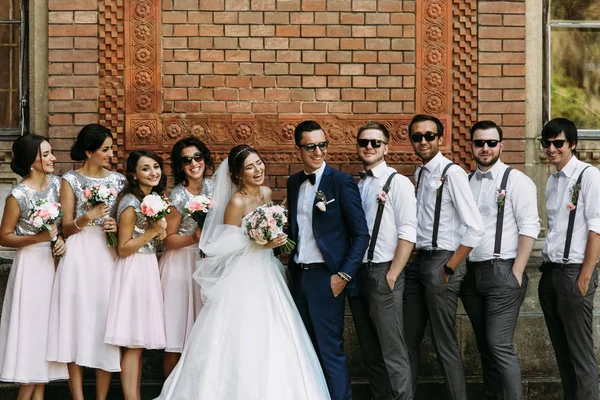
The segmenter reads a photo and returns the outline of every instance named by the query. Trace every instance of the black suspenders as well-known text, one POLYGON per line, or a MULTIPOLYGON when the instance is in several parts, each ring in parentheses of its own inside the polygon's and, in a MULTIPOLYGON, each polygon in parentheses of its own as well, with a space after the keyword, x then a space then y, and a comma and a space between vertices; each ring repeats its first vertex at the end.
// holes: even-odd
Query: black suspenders
MULTIPOLYGON (((367 255, 367 263, 370 265, 373 259, 374 253, 375 248, 378 235, 383 214, 385 203, 383 202, 379 202, 376 217, 373 228, 373 231, 371 235, 371 239, 370 244, 367 255)), ((390 188, 393 177, 398 173, 393 171, 388 178, 383 188, 383 192, 387 194, 390 188)))
POLYGON ((441 209, 442 195, 443 187, 445 183, 446 174, 448 170, 455 163, 449 163, 444 169, 442 173, 441 180, 441 186, 438 188, 439 194, 438 196, 436 192, 436 202, 435 207, 434 222, 432 238, 432 245, 433 249, 437 249, 438 246, 437 241, 440 219, 441 209))
MULTIPOLYGON (((565 244, 563 256, 563 264, 568 264, 571 242, 572 238, 577 207, 570 211, 567 231, 565 244)), ((583 169, 578 178, 575 185, 580 185, 582 180, 583 175, 586 169, 590 167, 589 165, 583 169)))
MULTIPOLYGON (((497 207, 497 218, 495 236, 495 241, 493 257, 496 259, 500 257, 501 251, 502 236, 503 230, 504 209, 504 205, 497 207)), ((509 176, 510 172, 514 169, 512 167, 508 167, 504 172, 500 187, 499 192, 505 191, 506 189, 509 176)), ((474 177, 475 172, 469 173, 469 181, 474 177)))

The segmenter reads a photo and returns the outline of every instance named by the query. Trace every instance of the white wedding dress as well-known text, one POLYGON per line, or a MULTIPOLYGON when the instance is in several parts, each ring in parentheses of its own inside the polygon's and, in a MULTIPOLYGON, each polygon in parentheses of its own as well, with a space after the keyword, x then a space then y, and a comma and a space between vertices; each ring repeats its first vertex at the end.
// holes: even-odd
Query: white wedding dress
POLYGON ((164 400, 326 400, 330 399, 325 379, 313 346, 289 291, 284 276, 284 267, 274 256, 272 250, 264 249, 249 239, 241 227, 219 224, 214 229, 206 244, 201 246, 207 257, 199 261, 199 268, 193 277, 200 283, 202 296, 205 302, 183 351, 181 359, 165 383, 159 399, 164 400))

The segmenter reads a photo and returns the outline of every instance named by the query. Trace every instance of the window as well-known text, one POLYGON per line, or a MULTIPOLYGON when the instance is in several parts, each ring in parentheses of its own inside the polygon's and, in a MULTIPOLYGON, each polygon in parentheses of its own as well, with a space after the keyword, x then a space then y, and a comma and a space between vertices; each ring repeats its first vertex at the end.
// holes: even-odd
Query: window
POLYGON ((546 121, 555 117, 565 117, 575 122, 583 137, 587 136, 598 137, 600 133, 600 0, 546 0, 544 9, 546 25, 545 38, 545 75, 546 79, 545 100, 546 108, 544 117, 546 121))
POLYGON ((18 135, 28 131, 28 121, 27 50, 27 46, 23 45, 27 42, 27 31, 26 27, 27 17, 27 0, 0 0, 0 139, 18 135))

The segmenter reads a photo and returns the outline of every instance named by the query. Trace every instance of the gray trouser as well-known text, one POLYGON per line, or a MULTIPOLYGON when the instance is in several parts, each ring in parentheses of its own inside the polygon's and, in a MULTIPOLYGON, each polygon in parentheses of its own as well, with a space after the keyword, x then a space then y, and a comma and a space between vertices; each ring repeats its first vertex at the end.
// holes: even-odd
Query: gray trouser
POLYGON ((420 250, 415 259, 406 269, 404 299, 404 312, 405 338, 410 360, 413 398, 417 387, 417 381, 421 342, 429 319, 432 339, 437 356, 446 384, 448 399, 453 400, 466 400, 466 388, 463 363, 455 329, 455 320, 461 282, 465 274, 466 264, 462 263, 446 283, 443 276, 443 267, 454 253, 450 251, 426 251, 420 250))
POLYGON ((368 357, 365 353, 365 363, 367 367, 373 400, 408 400, 412 399, 409 375, 410 368, 404 335, 403 307, 404 273, 400 275, 396 281, 394 288, 390 290, 386 278, 391 262, 385 263, 376 263, 369 265, 363 264, 359 274, 360 296, 350 302, 361 302, 364 306, 356 306, 352 308, 357 334, 363 353, 372 352, 368 357), (379 358, 373 354, 382 354, 379 358), (379 353, 374 353, 378 347, 379 353))
POLYGON ((593 319, 593 302, 598 283, 598 272, 595 268, 587 292, 584 297, 578 288, 577 281, 582 264, 564 264, 546 263, 540 268, 542 275, 539 285, 539 297, 551 341, 554 348, 563 386, 565 400, 598 400, 598 373, 592 333, 593 319))
POLYGON ((508 260, 497 259, 480 262, 467 262, 467 273, 461 285, 461 298, 472 325, 481 358, 486 399, 495 400, 519 400, 523 399, 520 363, 514 344, 514 333, 520 308, 526 294, 528 278, 524 273, 521 286, 512 272, 514 259, 508 260))

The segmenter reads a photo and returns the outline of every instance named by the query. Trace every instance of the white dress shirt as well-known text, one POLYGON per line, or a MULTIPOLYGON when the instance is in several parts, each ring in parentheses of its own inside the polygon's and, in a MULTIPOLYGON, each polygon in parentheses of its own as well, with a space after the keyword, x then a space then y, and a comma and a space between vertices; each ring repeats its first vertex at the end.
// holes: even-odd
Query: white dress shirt
MULTIPOLYGON (((377 263, 393 261, 399 238, 415 244, 417 223, 416 212, 416 199, 414 193, 414 187, 410 180, 401 174, 396 174, 392 180, 388 194, 388 199, 383 209, 383 213, 372 262, 377 263)), ((383 162, 371 169, 373 176, 368 176, 360 181, 358 185, 369 231, 371 238, 379 204, 377 197, 379 193, 383 191, 383 187, 392 173, 397 171, 393 168, 389 167, 383 162)), ((362 261, 367 263, 368 248, 362 261)))
MULTIPOLYGON (((590 164, 582 162, 573 156, 563 169, 552 174, 548 179, 545 193, 546 199, 546 208, 548 220, 548 233, 542 254, 545 261, 562 263, 570 210, 567 209, 567 204, 571 203, 571 191, 583 169, 590 164)), ((600 235, 600 172, 595 166, 589 166, 583 176, 578 200, 568 263, 583 263, 589 230, 600 235)))
MULTIPOLYGON (((445 184, 443 186, 440 219, 437 242, 439 250, 455 251, 461 244, 468 247, 477 247, 484 235, 484 225, 469 186, 468 177, 464 170, 458 166, 452 166, 447 171, 445 184)), ((418 168, 415 174, 415 180, 419 183, 417 195, 417 213, 418 221, 416 249, 432 250, 432 241, 437 190, 441 183, 441 178, 443 170, 451 161, 446 158, 440 152, 426 164, 418 168)))
MULTIPOLYGON (((513 169, 510 173, 506 188, 506 195, 503 209, 504 213, 500 259, 516 259, 520 235, 536 238, 540 231, 540 223, 537 205, 537 191, 534 182, 519 170, 513 169)), ((470 186, 483 220, 485 228, 485 236, 479 245, 473 249, 469 256, 469 260, 477 262, 493 259, 495 243, 498 206, 497 199, 503 177, 509 166, 498 160, 485 174, 479 168, 470 180, 470 186)))
POLYGON ((315 239, 312 225, 314 208, 314 203, 316 195, 326 164, 324 161, 320 168, 315 171, 315 183, 313 186, 308 179, 301 184, 299 189, 297 211, 298 236, 297 251, 293 260, 297 263, 314 263, 325 262, 315 239))

